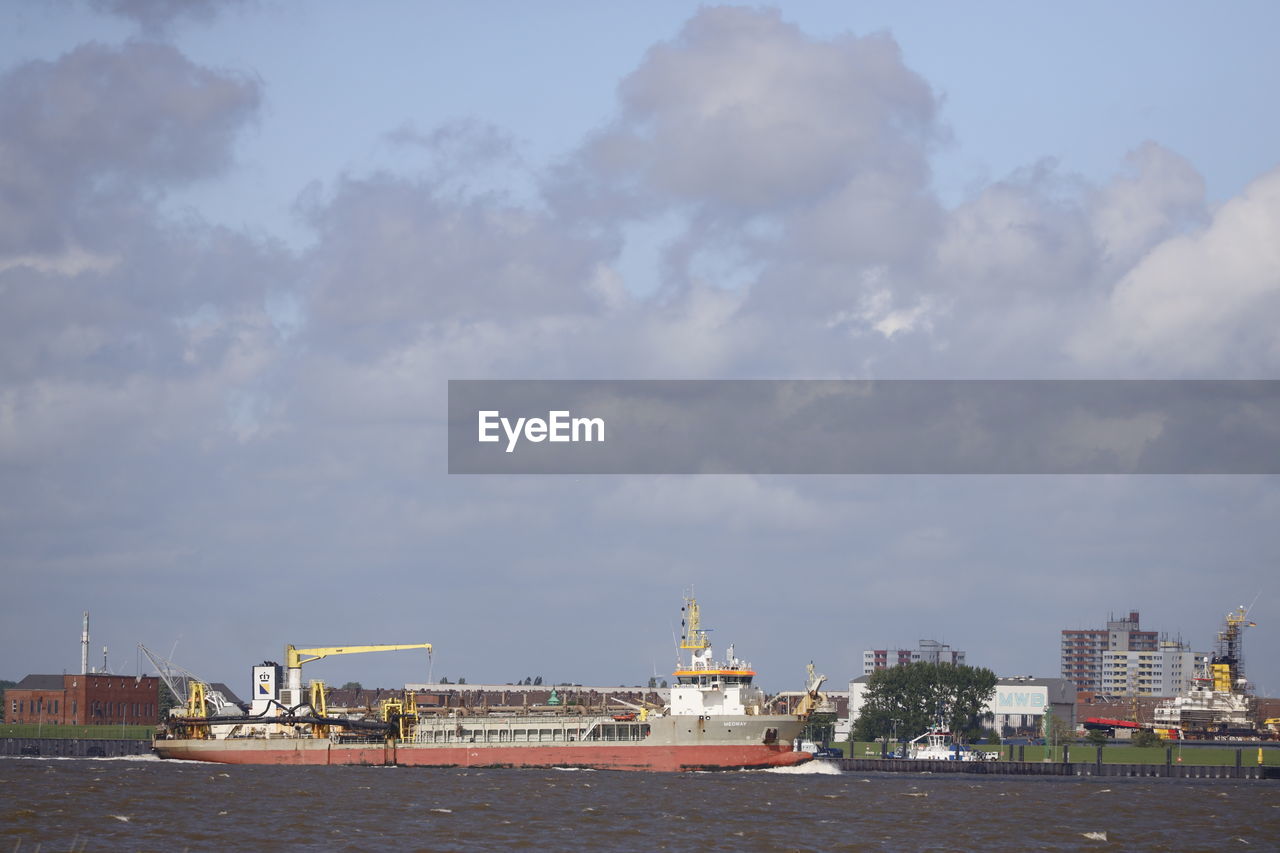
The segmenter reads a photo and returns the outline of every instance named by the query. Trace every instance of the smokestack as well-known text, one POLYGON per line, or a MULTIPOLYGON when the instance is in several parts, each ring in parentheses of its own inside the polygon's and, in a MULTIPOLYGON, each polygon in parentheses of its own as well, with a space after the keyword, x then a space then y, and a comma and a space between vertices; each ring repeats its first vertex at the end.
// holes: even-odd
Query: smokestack
POLYGON ((87 675, 89 671, 88 657, 89 655, 89 612, 84 610, 83 619, 83 625, 81 641, 82 648, 81 661, 81 675, 87 675))

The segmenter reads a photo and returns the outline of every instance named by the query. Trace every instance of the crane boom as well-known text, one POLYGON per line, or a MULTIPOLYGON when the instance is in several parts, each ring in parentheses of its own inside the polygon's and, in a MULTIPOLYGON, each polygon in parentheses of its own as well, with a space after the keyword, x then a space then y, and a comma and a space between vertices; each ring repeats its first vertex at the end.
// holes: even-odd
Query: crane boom
POLYGON ((420 644, 365 645, 338 647, 298 648, 291 644, 285 646, 286 676, 286 689, 290 692, 285 704, 292 705, 301 701, 301 668, 303 664, 334 655, 387 651, 425 649, 430 653, 433 645, 429 643, 420 644))
POLYGON ((325 658, 332 655, 387 651, 421 649, 432 650, 432 644, 428 643, 423 644, 369 645, 338 647, 305 648, 299 649, 290 644, 285 648, 286 668, 299 668, 302 664, 325 658))

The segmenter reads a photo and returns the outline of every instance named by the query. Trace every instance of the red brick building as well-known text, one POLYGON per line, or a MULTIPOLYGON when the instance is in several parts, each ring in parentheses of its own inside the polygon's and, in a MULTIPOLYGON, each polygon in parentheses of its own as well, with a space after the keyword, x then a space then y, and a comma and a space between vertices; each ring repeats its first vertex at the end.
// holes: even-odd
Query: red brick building
POLYGON ((7 689, 4 694, 5 723, 36 723, 82 725, 156 724, 159 720, 159 679, 153 676, 138 677, 101 673, 92 673, 85 675, 28 675, 16 686, 7 689))

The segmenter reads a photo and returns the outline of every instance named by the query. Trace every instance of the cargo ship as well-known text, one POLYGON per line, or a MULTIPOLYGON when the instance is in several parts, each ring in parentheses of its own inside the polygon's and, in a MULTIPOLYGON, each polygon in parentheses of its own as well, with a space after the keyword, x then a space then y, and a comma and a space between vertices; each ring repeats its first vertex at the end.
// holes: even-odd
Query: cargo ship
POLYGON ((303 694, 301 664, 333 654, 412 648, 429 648, 429 644, 285 650, 286 667, 268 661, 253 668, 254 701, 248 711, 211 707, 193 683, 186 708, 159 727, 152 748, 160 758, 239 764, 304 765, 384 765, 458 767, 567 768, 654 771, 699 771, 783 767, 809 761, 812 755, 793 746, 818 702, 823 677, 810 672, 804 697, 791 714, 768 714, 763 691, 753 683, 756 672, 729 647, 725 659, 716 660, 695 599, 687 597, 684 605, 678 667, 665 705, 619 701, 618 712, 589 712, 571 705, 519 713, 419 707, 412 691, 382 702, 374 714, 329 714, 322 682, 313 682, 303 694))

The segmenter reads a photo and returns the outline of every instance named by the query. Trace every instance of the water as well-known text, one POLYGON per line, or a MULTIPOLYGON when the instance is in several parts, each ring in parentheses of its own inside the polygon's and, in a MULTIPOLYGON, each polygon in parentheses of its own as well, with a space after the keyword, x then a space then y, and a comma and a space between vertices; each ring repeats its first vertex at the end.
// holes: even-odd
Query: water
POLYGON ((525 847, 549 850, 800 851, 1149 850, 1280 850, 1280 784, 1256 781, 1040 778, 967 778, 957 775, 841 773, 828 766, 728 773, 668 774, 581 771, 331 767, 327 768, 229 766, 138 757, 114 759, 0 758, 0 851, 216 851, 273 849, 284 851, 473 851, 525 847))

